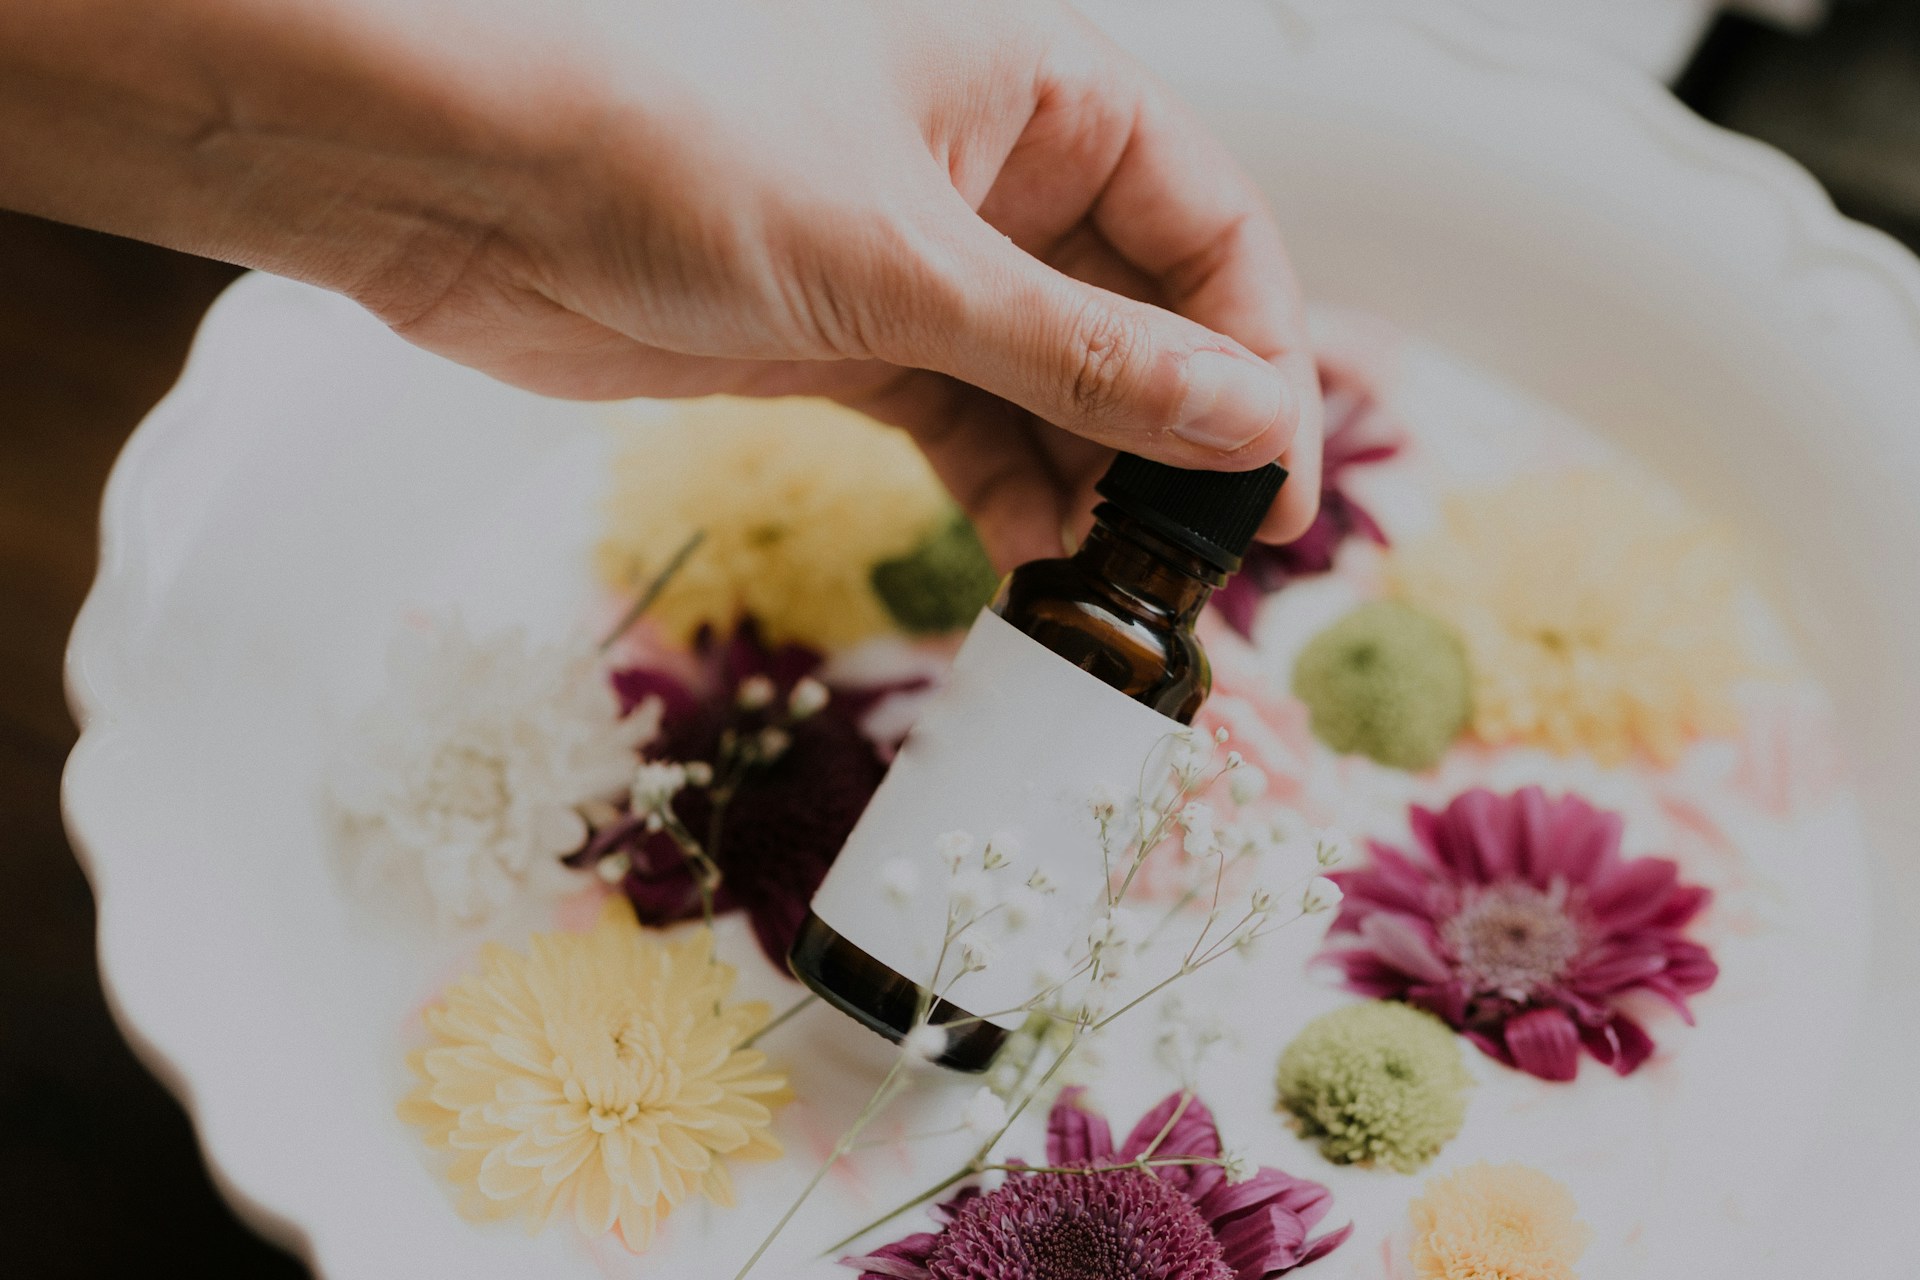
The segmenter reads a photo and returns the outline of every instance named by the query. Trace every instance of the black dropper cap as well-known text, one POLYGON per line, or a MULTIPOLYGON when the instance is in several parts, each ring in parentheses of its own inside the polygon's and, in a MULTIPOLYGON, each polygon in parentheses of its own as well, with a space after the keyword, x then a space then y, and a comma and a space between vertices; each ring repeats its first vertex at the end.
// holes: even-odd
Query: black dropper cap
POLYGON ((1095 488, 1113 506, 1228 574, 1236 571, 1288 474, 1277 462, 1244 472, 1186 470, 1120 452, 1095 488))

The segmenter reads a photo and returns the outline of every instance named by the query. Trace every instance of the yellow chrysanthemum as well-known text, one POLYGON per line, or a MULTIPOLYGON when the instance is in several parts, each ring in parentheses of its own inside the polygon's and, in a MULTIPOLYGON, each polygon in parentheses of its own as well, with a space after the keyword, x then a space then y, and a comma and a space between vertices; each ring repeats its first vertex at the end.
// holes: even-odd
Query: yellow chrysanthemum
POLYGON ((1453 626, 1466 646, 1473 677, 1473 731, 1491 744, 1530 743, 1563 753, 1583 750, 1612 765, 1642 751, 1660 763, 1671 763, 1690 740, 1733 728, 1732 685, 1748 670, 1737 607, 1739 579, 1731 548, 1711 529, 1671 511, 1625 477, 1604 471, 1525 477, 1504 489, 1452 499, 1441 532, 1396 553, 1393 572, 1397 590, 1408 602, 1453 626))
POLYGON ((591 932, 539 934, 524 954, 495 944, 485 949, 479 972, 460 980, 425 1017, 434 1042, 408 1059, 421 1083, 399 1108, 403 1119, 424 1128, 430 1145, 451 1150, 450 1177, 461 1190, 461 1211, 480 1220, 524 1216, 531 1231, 570 1211, 581 1231, 598 1236, 618 1227, 629 1249, 645 1250, 661 1217, 694 1195, 730 1206, 734 1196, 726 1161, 772 1159, 781 1149, 769 1132, 772 1110, 790 1097, 784 1076, 769 1070, 764 1054, 736 1047, 769 1020, 765 1003, 725 1003, 735 972, 712 958, 712 936, 704 928, 673 935, 640 929, 627 901, 615 898, 591 932))
POLYGON ((666 423, 635 428, 635 439, 616 464, 607 533, 597 553, 600 573, 617 591, 636 594, 695 530, 705 530, 705 539, 648 614, 674 638, 685 641, 704 623, 727 631, 743 613, 755 616, 772 642, 795 641, 825 650, 843 647, 892 629, 892 621, 869 581, 876 563, 906 554, 952 513, 950 500, 907 435, 828 401, 813 399, 752 400, 718 397, 684 406, 666 423))
POLYGON ((1550 1175, 1522 1165, 1491 1165, 1482 1163, 1433 1179, 1410 1208, 1413 1234, 1410 1257, 1417 1280, 1576 1280, 1575 1266, 1591 1238, 1591 1230, 1576 1218, 1576 1204, 1567 1189, 1550 1175))

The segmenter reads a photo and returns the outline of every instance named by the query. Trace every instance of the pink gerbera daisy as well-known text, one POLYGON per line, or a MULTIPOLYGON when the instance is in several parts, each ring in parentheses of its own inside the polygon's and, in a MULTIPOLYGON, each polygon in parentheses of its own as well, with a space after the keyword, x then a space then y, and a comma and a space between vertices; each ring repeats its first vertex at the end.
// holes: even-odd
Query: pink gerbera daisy
POLYGON ((1242 1183, 1229 1182, 1221 1163, 1221 1142, 1210 1111, 1192 1094, 1175 1093, 1146 1114, 1117 1151, 1106 1119, 1081 1107, 1078 1088, 1066 1090, 1050 1115, 1046 1171, 1016 1172, 995 1192, 968 1188, 936 1211, 943 1229, 911 1236, 867 1255, 842 1260, 868 1280, 1268 1280, 1328 1254, 1348 1237, 1351 1226, 1310 1240, 1307 1234, 1332 1206, 1326 1187, 1264 1167, 1242 1183))
POLYGON ((1409 818, 1419 851, 1409 854, 1374 841, 1370 866, 1334 876, 1346 896, 1331 932, 1343 939, 1323 956, 1343 969, 1349 988, 1369 996, 1403 1000, 1444 1018, 1492 1057, 1545 1080, 1574 1079, 1582 1048, 1623 1076, 1643 1064, 1655 1046, 1644 1028, 1619 1007, 1622 998, 1640 990, 1661 997, 1692 1022, 1685 998, 1710 988, 1719 970, 1706 949, 1682 934, 1711 898, 1708 889, 1683 883, 1672 860, 1620 856, 1622 819, 1571 794, 1550 800, 1537 786, 1505 797, 1478 788, 1456 798, 1439 814, 1414 805, 1409 818))

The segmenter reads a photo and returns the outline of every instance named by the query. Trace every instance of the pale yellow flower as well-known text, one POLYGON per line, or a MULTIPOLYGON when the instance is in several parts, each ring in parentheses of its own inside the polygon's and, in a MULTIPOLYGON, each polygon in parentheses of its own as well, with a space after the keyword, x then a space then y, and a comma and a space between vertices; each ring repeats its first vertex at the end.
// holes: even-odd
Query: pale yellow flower
POLYGON ((1568 1190, 1551 1176, 1526 1166, 1479 1164, 1433 1179, 1410 1207, 1412 1234, 1410 1258, 1417 1280, 1577 1280, 1576 1264, 1591 1239, 1591 1230, 1576 1218, 1577 1206, 1568 1190))
POLYGON ((951 503, 918 450, 904 433, 828 401, 799 398, 760 400, 717 397, 682 406, 668 422, 634 427, 633 440, 616 463, 607 530, 597 555, 604 580, 624 594, 638 593, 693 531, 705 530, 705 540, 648 613, 674 639, 685 641, 704 623, 725 631, 744 613, 757 617, 771 642, 795 641, 823 649, 841 648, 894 628, 869 579, 875 563, 904 555, 951 514, 951 503))
POLYGON ((1621 474, 1582 471, 1522 478, 1503 489, 1451 499, 1441 532, 1397 551, 1391 564, 1395 588, 1409 603, 1453 626, 1467 649, 1473 680, 1473 731, 1485 742, 1536 744, 1564 754, 1582 750, 1611 765, 1640 752, 1670 764, 1691 740, 1734 728, 1733 684, 1749 671, 1738 612, 1739 576, 1730 546, 1713 529, 1677 513, 1621 474))
POLYGON ((616 1227, 634 1252, 648 1248, 661 1217, 696 1195, 730 1206, 734 1195, 727 1162, 776 1158, 781 1149, 769 1131, 773 1109, 790 1098, 784 1076, 768 1069, 765 1054, 737 1047, 769 1020, 765 1003, 725 1003, 735 972, 712 958, 712 935, 703 928, 668 934, 640 928, 627 901, 615 897, 591 932, 538 934, 525 954, 494 944, 483 950, 480 971, 459 981, 425 1017, 434 1044, 408 1058, 420 1085, 399 1107, 402 1119, 425 1128, 428 1144, 451 1151, 448 1175, 461 1191, 461 1211, 476 1219, 524 1218, 531 1231, 570 1213, 581 1231, 597 1237, 616 1227))

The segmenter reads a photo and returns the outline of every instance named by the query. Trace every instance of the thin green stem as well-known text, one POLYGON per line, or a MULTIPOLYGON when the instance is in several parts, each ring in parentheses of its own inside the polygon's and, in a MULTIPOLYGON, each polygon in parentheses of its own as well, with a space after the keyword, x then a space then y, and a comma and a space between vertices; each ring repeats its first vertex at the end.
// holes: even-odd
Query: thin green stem
POLYGON ((654 577, 626 613, 599 643, 598 648, 603 654, 631 628, 657 600, 706 537, 705 530, 695 530, 654 577))
POLYGON ((750 1048, 763 1038, 820 1000, 817 995, 809 994, 787 1008, 750 1036, 743 1040, 738 1047, 742 1049, 750 1048))
POLYGON ((895 1084, 908 1062, 908 1055, 902 1053, 896 1059, 879 1086, 847 1131, 843 1133, 832 1151, 789 1207, 737 1273, 734 1280, 744 1280, 815 1192, 834 1166, 851 1151, 860 1134, 884 1109, 891 1097, 895 1084))

